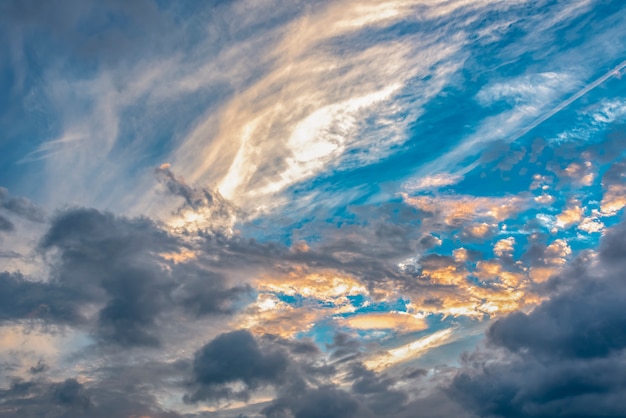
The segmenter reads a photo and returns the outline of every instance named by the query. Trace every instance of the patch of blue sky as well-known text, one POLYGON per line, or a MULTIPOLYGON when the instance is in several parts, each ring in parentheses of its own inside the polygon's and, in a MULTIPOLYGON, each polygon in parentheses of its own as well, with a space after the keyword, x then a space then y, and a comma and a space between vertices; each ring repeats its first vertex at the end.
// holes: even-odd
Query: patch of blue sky
POLYGON ((277 293, 272 293, 276 298, 283 302, 295 307, 299 307, 303 305, 303 303, 308 299, 300 295, 291 295, 280 292, 275 292, 277 293))
POLYGON ((115 159, 128 157, 132 158, 132 164, 125 165, 131 178, 147 170, 151 170, 167 161, 168 156, 177 148, 179 140, 196 121, 198 113, 217 111, 224 100, 232 95, 233 91, 232 86, 223 83, 210 85, 200 91, 190 92, 173 101, 177 104, 173 106, 166 105, 169 100, 151 98, 148 90, 137 100, 133 104, 120 110, 120 123, 118 136, 110 153, 110 158, 115 159), (141 121, 150 121, 146 123, 141 121))
POLYGON ((308 338, 315 342, 319 349, 325 352, 330 351, 334 339, 337 333, 337 328, 336 321, 329 317, 317 321, 309 330, 298 333, 294 338, 299 339, 308 338))
POLYGON ((355 309, 354 313, 349 313, 344 316, 366 313, 383 312, 395 311, 400 312, 407 312, 407 305, 410 301, 404 298, 400 298, 392 301, 375 301, 371 300, 368 304, 363 304, 355 309))

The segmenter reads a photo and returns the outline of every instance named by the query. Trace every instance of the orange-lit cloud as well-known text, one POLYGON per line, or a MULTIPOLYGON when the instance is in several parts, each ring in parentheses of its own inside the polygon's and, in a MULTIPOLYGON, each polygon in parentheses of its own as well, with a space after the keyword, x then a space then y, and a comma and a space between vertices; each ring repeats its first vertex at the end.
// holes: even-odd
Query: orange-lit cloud
POLYGON ((401 312, 377 312, 373 313, 365 313, 345 318, 337 318, 340 324, 353 329, 364 330, 393 330, 402 333, 420 331, 428 328, 426 321, 421 317, 401 312))
POLYGON ((183 248, 178 252, 160 253, 159 256, 168 261, 172 261, 176 264, 185 262, 191 260, 195 259, 198 255, 196 253, 190 250, 183 248))
POLYGON ((577 224, 582 221, 583 215, 583 210, 580 205, 580 202, 576 201, 572 201, 569 205, 561 214, 557 215, 556 220, 556 225, 561 228, 566 228, 572 225, 577 224))
POLYGON ((304 297, 308 297, 324 301, 329 301, 344 300, 348 296, 368 293, 364 285, 354 278, 349 276, 332 271, 327 271, 312 273, 298 271, 285 276, 265 276, 257 281, 257 286, 260 290, 281 293, 292 296, 297 295, 304 297))
POLYGON ((514 251, 515 240, 513 237, 509 237, 509 238, 498 240, 494 246, 494 254, 500 257, 506 254, 510 254, 514 251))
POLYGON ((610 184, 607 188, 603 196, 601 203, 601 210, 603 214, 608 215, 613 215, 615 214, 626 206, 626 184, 610 184))
MULTIPOLYGON (((425 211, 440 214, 443 218, 445 223, 449 225, 455 225, 477 219, 482 219, 499 222, 510 218, 524 209, 528 204, 528 197, 514 196, 498 198, 465 196, 466 195, 444 196, 419 196, 411 197, 404 195, 405 202, 410 205, 425 211)), ((481 227, 479 226, 477 232, 482 231, 481 227)))

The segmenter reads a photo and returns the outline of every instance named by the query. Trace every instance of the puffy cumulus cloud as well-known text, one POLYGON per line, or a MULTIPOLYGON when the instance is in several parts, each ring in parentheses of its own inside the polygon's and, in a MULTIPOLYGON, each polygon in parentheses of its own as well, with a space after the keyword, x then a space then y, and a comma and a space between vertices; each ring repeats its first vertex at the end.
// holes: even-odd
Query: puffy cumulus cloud
POLYGON ((487 340, 491 348, 468 356, 463 367, 453 380, 448 392, 463 405, 480 416, 505 417, 576 416, 625 416, 620 400, 626 392, 626 342, 624 317, 621 313, 626 297, 623 275, 626 246, 625 235, 626 223, 609 230, 603 239, 596 259, 582 258, 550 281, 560 290, 529 313, 516 312, 495 322, 487 331, 487 340))
POLYGON ((529 262, 528 273, 531 279, 536 283, 541 283, 546 281, 552 276, 560 272, 566 263, 572 252, 571 248, 567 241, 563 239, 556 239, 548 245, 541 241, 542 237, 532 234, 530 238, 528 247, 523 257, 529 262))
POLYGON ((506 253, 501 259, 483 260, 469 259, 467 250, 459 249, 452 257, 433 254, 427 255, 420 260, 420 269, 417 275, 417 283, 424 285, 416 288, 407 287, 406 293, 411 299, 411 311, 418 313, 443 314, 447 316, 467 316, 479 318, 504 314, 536 303, 539 299, 532 289, 527 271, 517 263, 511 263, 506 253))
POLYGON ((468 225, 464 229, 464 235, 471 239, 484 239, 488 238, 493 235, 494 229, 498 226, 490 224, 483 222, 481 223, 476 223, 468 225))
POLYGON ((589 161, 585 161, 584 163, 574 162, 570 163, 563 171, 568 177, 580 184, 584 186, 588 186, 592 185, 596 175, 593 169, 593 164, 589 161))
POLYGON ((479 261, 474 272, 475 277, 479 278, 480 280, 509 288, 517 288, 522 285, 526 278, 524 274, 518 271, 509 271, 500 263, 496 261, 479 261))
POLYGON ((620 161, 611 166, 604 175, 602 181, 604 192, 600 206, 603 215, 614 215, 626 206, 626 177, 626 162, 620 161))
MULTIPOLYGON (((301 266, 296 266, 293 272, 286 275, 275 274, 271 276, 261 276, 255 283, 255 288, 259 294, 257 300, 241 311, 234 321, 234 325, 244 326, 256 333, 276 334, 287 337, 310 330, 318 321, 334 317, 338 325, 356 329, 392 329, 398 332, 407 332, 426 328, 423 320, 400 313, 362 314, 345 317, 356 309, 350 298, 360 297, 367 301, 371 300, 372 296, 363 282, 358 280, 355 276, 338 271, 326 270, 308 271, 301 266), (291 299, 290 304, 285 301, 291 299)), ((388 300, 384 295, 380 300, 388 300)))
POLYGON ((601 209, 604 214, 611 215, 616 214, 620 210, 626 206, 626 200, 623 198, 626 192, 626 188, 622 185, 613 184, 608 186, 603 196, 601 203, 601 209))
POLYGON ((514 251, 515 239, 514 237, 509 237, 504 239, 497 241, 493 248, 494 254, 499 257, 508 256, 514 251))
POLYGON ((420 260, 421 270, 421 277, 422 277, 432 283, 440 285, 446 285, 450 286, 461 285, 465 284, 469 273, 464 263, 458 263, 452 258, 435 254, 431 254, 424 257, 420 260))
MULTIPOLYGON (((588 150, 581 151, 582 160, 579 160, 579 157, 563 159, 557 158, 556 160, 547 162, 546 167, 547 170, 554 173, 560 187, 572 187, 577 189, 581 187, 588 187, 593 185, 598 175, 598 166, 592 162, 595 158, 592 152, 588 150)), ((537 180, 533 183, 537 185, 537 180)))
MULTIPOLYGON (((411 196, 404 194, 404 200, 407 204, 437 216, 448 226, 457 226, 466 224, 472 221, 482 220, 494 222, 500 222, 511 218, 530 206, 530 196, 524 194, 506 197, 478 197, 469 195, 411 196)), ((478 236, 483 236, 488 232, 486 223, 478 223, 469 227, 474 227, 478 236)))
POLYGON ((577 229, 585 232, 589 234, 601 232, 605 229, 605 224, 598 218, 602 215, 597 211, 593 211, 594 213, 589 217, 585 217, 582 221, 578 226, 577 229))
POLYGON ((556 216, 556 225, 560 228, 567 228, 573 225, 577 224, 581 222, 583 218, 583 210, 578 201, 572 200, 568 205, 560 214, 556 216))

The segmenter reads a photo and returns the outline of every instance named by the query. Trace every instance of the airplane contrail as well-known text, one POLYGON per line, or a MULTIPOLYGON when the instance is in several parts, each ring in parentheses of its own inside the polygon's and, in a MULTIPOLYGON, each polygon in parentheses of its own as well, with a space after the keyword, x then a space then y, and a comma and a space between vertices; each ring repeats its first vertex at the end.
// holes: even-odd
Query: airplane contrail
MULTIPOLYGON (((549 119, 592 90, 599 86, 612 77, 619 75, 622 70, 626 68, 626 59, 601 76, 543 115, 533 121, 528 125, 509 138, 508 142, 513 142, 520 138, 542 123, 549 119)), ((472 151, 477 152, 477 148, 480 144, 489 143, 494 139, 484 140, 480 137, 476 137, 462 143, 452 150, 431 162, 421 167, 418 172, 418 177, 439 173, 449 167, 451 163, 457 163, 468 156, 468 152, 472 151)), ((480 161, 477 160, 473 163, 449 173, 460 178, 478 165, 480 161)))
POLYGON ((569 98, 561 103, 550 111, 534 121, 529 125, 513 137, 512 136, 511 141, 515 141, 536 127, 564 109, 572 103, 588 93, 600 85, 613 76, 619 75, 620 71, 626 68, 626 59, 619 64, 600 77, 577 92, 569 98))

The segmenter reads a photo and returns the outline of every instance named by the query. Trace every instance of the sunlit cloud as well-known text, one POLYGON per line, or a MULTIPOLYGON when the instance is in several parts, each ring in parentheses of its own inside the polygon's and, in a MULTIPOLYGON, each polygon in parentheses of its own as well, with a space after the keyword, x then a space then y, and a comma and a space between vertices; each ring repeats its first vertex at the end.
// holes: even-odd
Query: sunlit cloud
POLYGON ((370 368, 376 370, 382 370, 404 362, 418 358, 433 349, 449 342, 453 340, 455 330, 452 328, 441 330, 427 336, 418 339, 405 345, 380 353, 365 361, 365 365, 370 368))
POLYGON ((382 313, 365 313, 349 316, 338 320, 340 324, 352 329, 359 330, 391 330, 400 333, 405 333, 426 330, 428 326, 424 318, 401 312, 386 312, 382 313))

